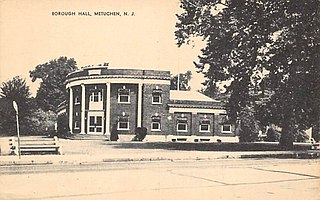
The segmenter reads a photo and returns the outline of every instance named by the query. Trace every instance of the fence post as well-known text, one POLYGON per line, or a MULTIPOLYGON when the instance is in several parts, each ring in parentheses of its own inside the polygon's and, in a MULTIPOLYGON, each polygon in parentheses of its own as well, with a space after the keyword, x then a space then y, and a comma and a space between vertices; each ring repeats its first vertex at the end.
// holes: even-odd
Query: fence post
POLYGON ((15 137, 10 137, 9 139, 9 143, 10 155, 18 155, 18 151, 17 142, 15 137))
POLYGON ((61 155, 62 153, 62 149, 59 143, 59 138, 56 136, 53 137, 54 141, 54 143, 57 147, 58 145, 57 149, 57 153, 61 155))

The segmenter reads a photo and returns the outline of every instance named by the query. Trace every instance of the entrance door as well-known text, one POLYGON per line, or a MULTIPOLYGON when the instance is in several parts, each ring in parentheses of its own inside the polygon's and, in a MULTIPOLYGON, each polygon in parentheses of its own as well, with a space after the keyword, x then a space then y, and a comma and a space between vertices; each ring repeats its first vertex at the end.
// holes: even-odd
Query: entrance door
POLYGON ((94 116, 89 116, 88 129, 88 133, 95 134, 102 134, 103 132, 103 117, 98 115, 94 116))

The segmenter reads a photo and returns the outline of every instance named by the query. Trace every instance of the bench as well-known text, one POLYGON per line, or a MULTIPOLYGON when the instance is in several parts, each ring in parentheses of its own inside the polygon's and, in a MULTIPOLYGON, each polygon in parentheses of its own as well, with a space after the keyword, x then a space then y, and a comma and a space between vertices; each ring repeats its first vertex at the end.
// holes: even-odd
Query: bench
MULTIPOLYGON (((21 137, 20 140, 20 149, 21 155, 32 154, 61 154, 61 148, 59 144, 58 138, 56 136, 53 138, 33 137, 21 137)), ((9 139, 10 153, 12 155, 17 155, 19 154, 18 143, 18 138, 16 137, 12 137, 9 139)))

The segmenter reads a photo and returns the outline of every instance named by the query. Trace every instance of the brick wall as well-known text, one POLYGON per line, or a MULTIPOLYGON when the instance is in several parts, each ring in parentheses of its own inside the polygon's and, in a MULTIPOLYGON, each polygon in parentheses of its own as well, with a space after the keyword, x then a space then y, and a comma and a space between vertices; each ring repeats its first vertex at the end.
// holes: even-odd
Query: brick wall
POLYGON ((118 116, 122 116, 123 111, 129 118, 129 130, 120 130, 119 129, 118 134, 134 134, 137 123, 137 111, 138 89, 138 85, 136 84, 125 84, 127 83, 122 84, 114 83, 115 84, 111 84, 110 99, 110 130, 112 130, 114 126, 117 126, 118 118, 118 116), (118 103, 118 89, 124 88, 122 87, 125 86, 125 88, 130 90, 130 103, 128 104, 122 103, 118 103))
POLYGON ((169 101, 169 91, 170 87, 169 85, 153 84, 144 84, 143 87, 143 106, 142 104, 143 111, 142 126, 146 127, 147 129, 148 134, 159 135, 169 134, 170 130, 168 116, 169 116, 168 107, 167 105, 169 101), (151 131, 151 128, 152 116, 155 116, 157 114, 161 119, 161 131, 151 131), (160 104, 152 104, 152 94, 154 89, 156 89, 157 88, 161 90, 162 90, 162 103, 160 104))
POLYGON ((215 119, 213 114, 209 113, 196 113, 198 114, 194 115, 193 120, 195 122, 193 128, 193 135, 206 136, 213 136, 215 131, 216 131, 214 125, 214 119, 215 119), (210 124, 210 131, 208 132, 200 132, 200 128, 201 120, 203 120, 206 119, 210 121, 209 126, 210 124))

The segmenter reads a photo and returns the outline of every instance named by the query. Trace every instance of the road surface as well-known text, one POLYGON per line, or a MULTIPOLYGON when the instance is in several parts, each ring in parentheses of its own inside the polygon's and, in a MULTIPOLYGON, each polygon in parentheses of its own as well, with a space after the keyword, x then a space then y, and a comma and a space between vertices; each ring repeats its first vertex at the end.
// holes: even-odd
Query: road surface
POLYGON ((203 200, 208 199, 236 199, 243 200, 252 199, 256 200, 263 199, 288 199, 292 200, 297 199, 309 200, 314 199, 320 199, 320 160, 292 160, 288 159, 240 160, 233 159, 225 160, 216 160, 207 161, 178 161, 144 162, 102 163, 79 165, 41 165, 19 166, 0 166, 0 199, 39 200, 74 200, 125 199, 147 199, 151 200, 158 199, 199 199, 203 200))

